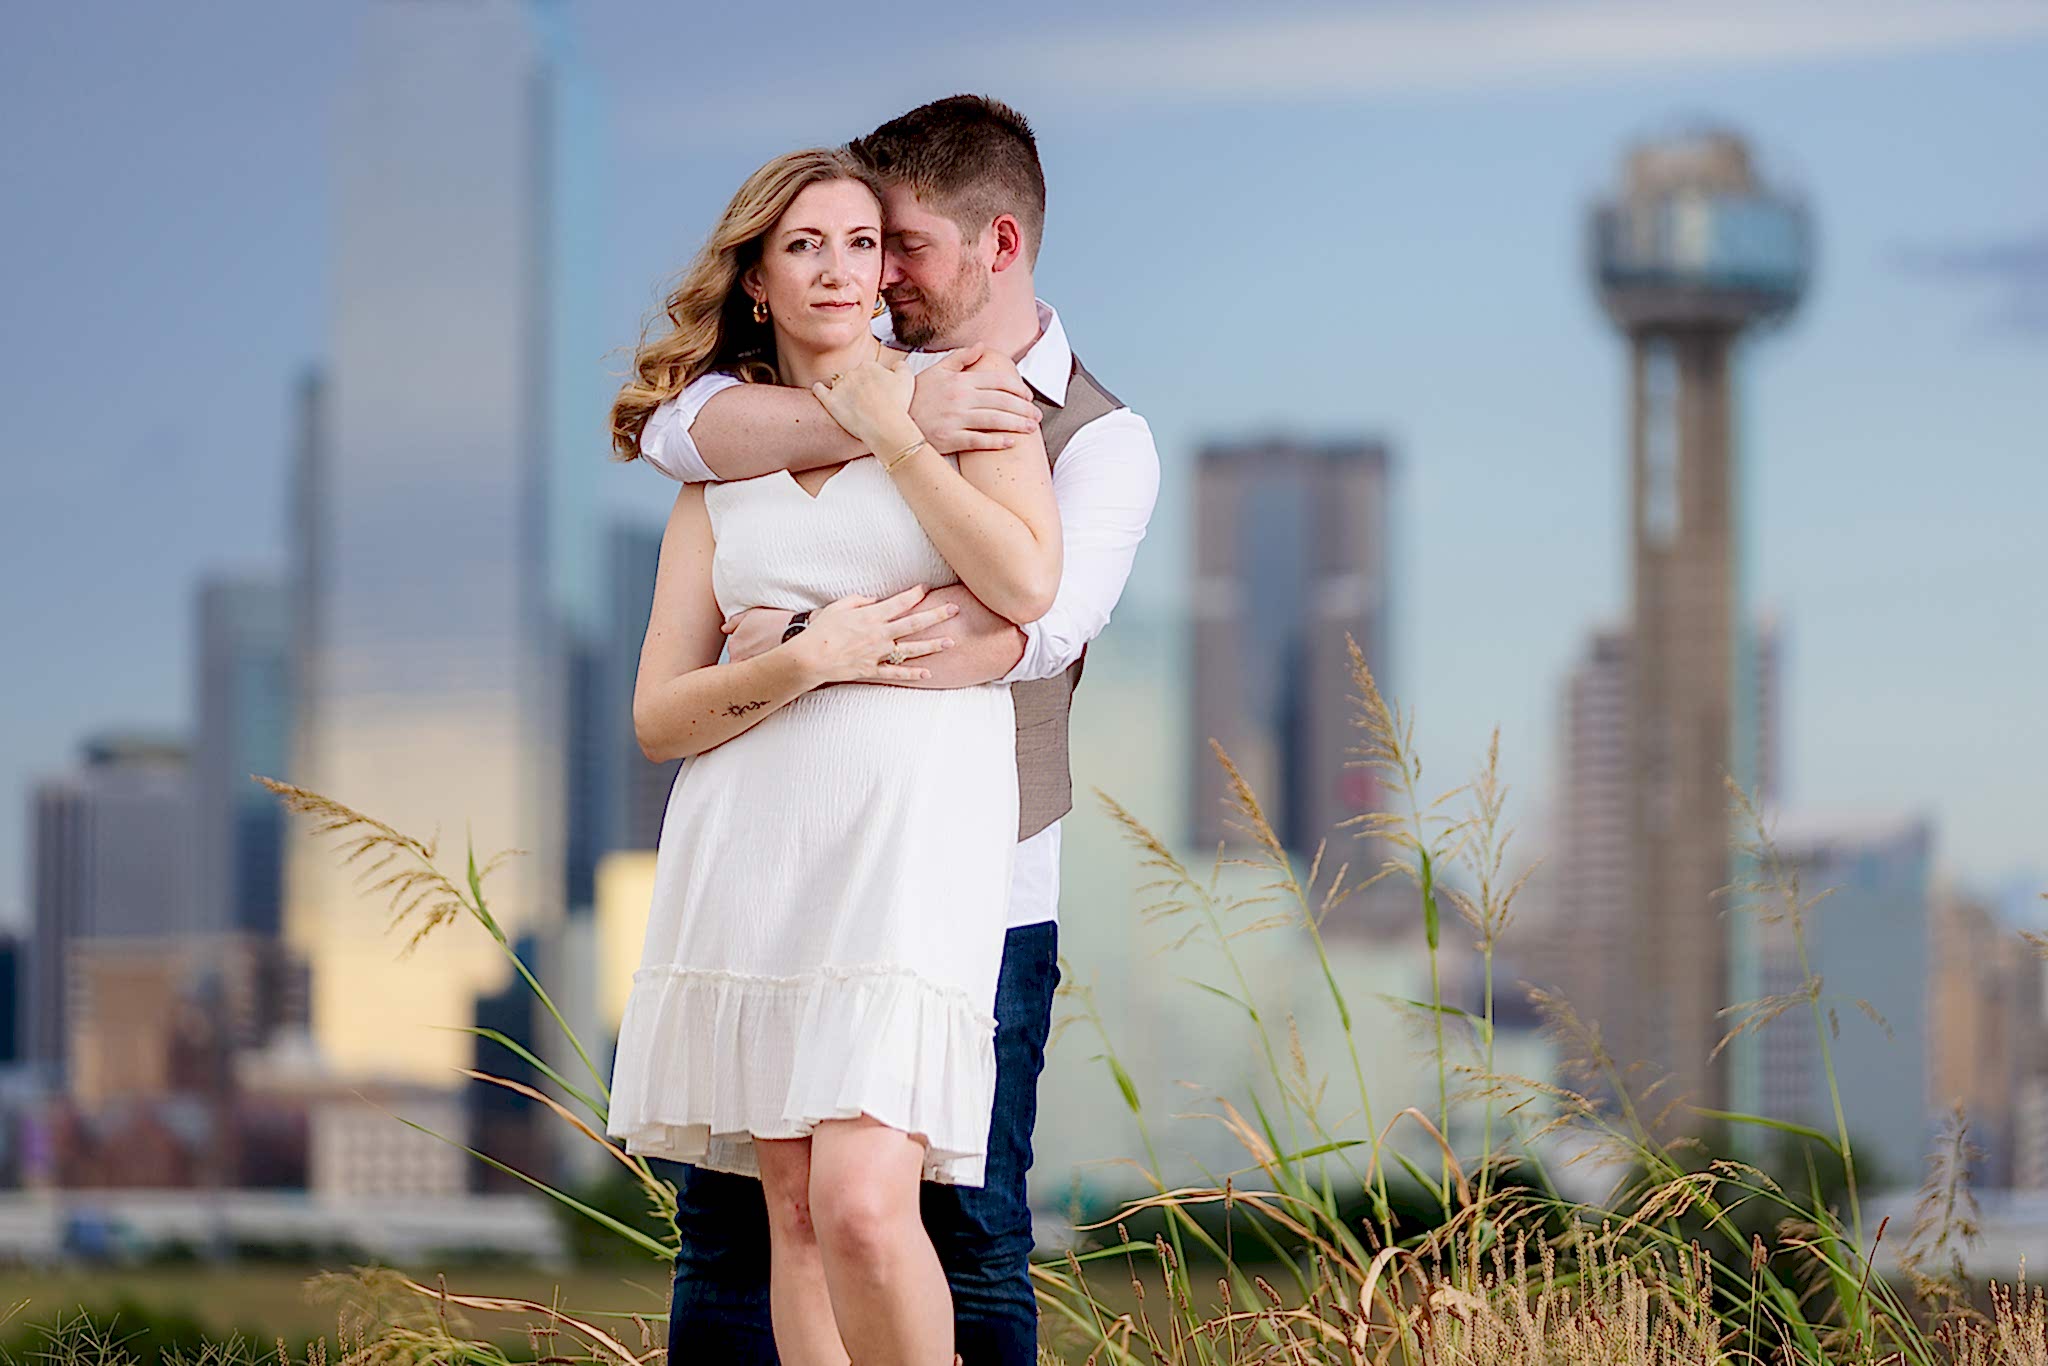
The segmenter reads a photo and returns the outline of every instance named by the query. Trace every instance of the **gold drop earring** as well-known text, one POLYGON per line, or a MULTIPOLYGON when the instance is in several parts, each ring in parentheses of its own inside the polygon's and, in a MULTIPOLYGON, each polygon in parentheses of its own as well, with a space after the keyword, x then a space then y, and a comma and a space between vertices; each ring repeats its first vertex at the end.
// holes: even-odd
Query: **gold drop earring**
POLYGON ((885 300, 878 296, 871 313, 871 318, 879 318, 886 311, 887 307, 885 300))
POLYGON ((769 311, 764 297, 754 300, 752 314, 754 321, 758 324, 766 324, 769 319, 769 311))

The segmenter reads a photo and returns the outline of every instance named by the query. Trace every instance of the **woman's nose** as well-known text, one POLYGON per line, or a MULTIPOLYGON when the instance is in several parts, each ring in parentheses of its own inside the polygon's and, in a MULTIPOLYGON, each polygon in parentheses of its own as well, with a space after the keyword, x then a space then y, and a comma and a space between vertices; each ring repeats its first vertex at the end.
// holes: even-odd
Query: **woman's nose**
POLYGON ((820 253, 820 268, 821 282, 831 286, 842 283, 849 278, 848 264, 844 253, 834 249, 828 249, 820 253))

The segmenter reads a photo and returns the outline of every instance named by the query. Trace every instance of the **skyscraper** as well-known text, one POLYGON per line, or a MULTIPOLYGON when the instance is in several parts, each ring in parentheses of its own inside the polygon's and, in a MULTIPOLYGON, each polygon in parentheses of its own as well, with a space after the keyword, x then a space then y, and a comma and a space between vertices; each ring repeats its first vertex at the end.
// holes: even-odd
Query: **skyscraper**
MULTIPOLYGON (((1921 1175, 1929 1138, 1928 1035, 1932 830, 1925 818, 1895 815, 1845 817, 1802 814, 1774 824, 1773 842, 1786 874, 1797 877, 1802 899, 1830 893, 1804 915, 1805 960, 1802 964, 1789 917, 1766 921, 1742 911, 1742 919, 1755 921, 1758 976, 1768 995, 1797 994, 1809 971, 1822 982, 1822 1008, 1831 1015, 1828 1062, 1857 1146, 1860 1179, 1883 1178, 1880 1184, 1912 1186, 1921 1175), (1883 1027, 1864 1017, 1858 1003, 1866 1004, 1884 1020, 1883 1027)), ((1760 1105, 1755 1113, 1832 1130, 1833 1110, 1814 1020, 1804 1003, 1764 1025, 1758 1039, 1760 1105)))
MULTIPOLYGON (((300 582, 308 613, 297 781, 411 835, 440 838, 440 866, 461 879, 466 840, 481 861, 506 848, 526 851, 493 873, 484 890, 509 935, 549 924, 563 912, 569 640, 595 627, 597 570, 589 511, 594 482, 606 470, 604 347, 591 326, 596 243, 589 99, 567 56, 566 18, 559 3, 381 3, 368 8, 358 60, 338 117, 333 341, 321 382, 306 397, 317 427, 302 444, 300 582)), ((508 971, 500 950, 468 924, 443 928, 399 959, 413 927, 384 928, 390 911, 327 846, 295 831, 289 845, 288 934, 312 965, 314 1037, 341 1075, 395 1074, 442 1083, 471 1053, 463 1035, 432 1028, 470 1023, 475 997, 498 989, 508 971)))
POLYGON ((1759 183, 1743 141, 1726 132, 1710 131, 1641 145, 1630 151, 1619 194, 1592 213, 1591 247, 1597 287, 1608 315, 1629 339, 1631 378, 1632 621, 1629 709, 1629 961, 1621 972, 1642 1005, 1639 1034, 1625 1042, 1697 1105, 1723 1108, 1729 1097, 1725 1070, 1706 1061, 1721 1032, 1720 1007, 1756 995, 1755 960, 1714 894, 1731 881, 1731 834, 1726 775, 1749 787, 1757 716, 1742 705, 1754 664, 1753 643, 1744 638, 1739 469, 1733 375, 1739 340, 1751 325, 1789 315, 1804 289, 1808 258, 1807 220, 1799 204, 1759 183))
POLYGON ((1628 952, 1630 871, 1628 802, 1627 723, 1629 694, 1629 637, 1627 629, 1609 626, 1593 631, 1584 653, 1567 678, 1562 694, 1557 801, 1560 856, 1550 867, 1558 912, 1550 924, 1551 937, 1542 946, 1542 985, 1560 985, 1581 1019, 1598 1025, 1605 1039, 1635 1038, 1637 998, 1620 976, 1628 952))
POLYGON ((27 1014, 26 966, 27 956, 23 937, 9 930, 0 930, 0 1003, 0 1050, 0 1072, 23 1059, 24 1025, 27 1014))
POLYGON ((1937 1118, 1958 1102, 1965 1108, 1974 1142, 1985 1158, 1973 1176, 1978 1185, 1997 1188, 2016 1185, 2019 1125, 2030 1087, 2048 1074, 2048 1021, 2042 1014, 2043 961, 2000 915, 1994 902, 1949 884, 1934 893, 1927 990, 1929 1111, 1937 1118))
POLYGON ((662 528, 621 521, 612 527, 606 543, 608 622, 598 676, 598 706, 604 723, 596 729, 607 763, 604 775, 605 811, 603 846, 606 850, 655 850, 670 793, 683 760, 651 763, 643 753, 634 732, 631 711, 641 647, 648 622, 662 536, 662 528))
POLYGON ((1350 839, 1339 823, 1374 806, 1374 772, 1356 765, 1355 696, 1346 637, 1355 639, 1384 691, 1388 689, 1390 460, 1384 444, 1365 440, 1320 443, 1275 438, 1207 446, 1199 453, 1195 476, 1193 626, 1192 838, 1198 847, 1245 843, 1231 824, 1227 780, 1210 753, 1209 740, 1220 741, 1256 792, 1285 847, 1307 858, 1326 837, 1335 850, 1350 839))
POLYGON ((202 929, 274 936, 280 927, 283 812, 275 796, 251 780, 250 774, 275 776, 287 773, 291 712, 289 596, 283 585, 265 579, 217 578, 202 583, 198 596, 196 641, 198 730, 192 768, 197 832, 195 898, 202 929))
POLYGON ((287 775, 299 779, 311 772, 311 745, 321 729, 316 723, 314 672, 321 636, 320 615, 327 577, 325 545, 327 477, 326 426, 322 416, 325 383, 317 366, 302 371, 294 392, 294 444, 289 461, 286 518, 286 544, 290 547, 289 594, 290 661, 287 672, 291 693, 287 775))
MULTIPOLYGON (((1597 1024, 1608 1047, 1624 1055, 1643 1037, 1653 1005, 1647 985, 1632 976, 1641 928, 1632 894, 1635 867, 1631 805, 1636 793, 1629 739, 1634 690, 1631 639, 1628 628, 1611 624, 1594 630, 1562 691, 1557 801, 1560 855, 1549 871, 1558 912, 1531 958, 1543 983, 1561 986, 1582 1020, 1597 1024)), ((1747 732, 1747 763, 1733 766, 1751 774, 1756 799, 1767 808, 1779 801, 1782 632, 1774 616, 1764 616, 1754 626, 1751 676, 1736 695, 1738 708, 1758 720, 1747 732)), ((1623 1055, 1623 1065, 1641 1058, 1623 1055)))
POLYGON ((80 768, 37 784, 33 799, 33 937, 28 981, 27 1060, 41 1065, 52 1084, 64 1078, 69 1027, 69 962, 78 943, 93 940, 188 936, 202 929, 193 894, 193 812, 186 749, 176 742, 143 735, 107 734, 86 741, 80 768))

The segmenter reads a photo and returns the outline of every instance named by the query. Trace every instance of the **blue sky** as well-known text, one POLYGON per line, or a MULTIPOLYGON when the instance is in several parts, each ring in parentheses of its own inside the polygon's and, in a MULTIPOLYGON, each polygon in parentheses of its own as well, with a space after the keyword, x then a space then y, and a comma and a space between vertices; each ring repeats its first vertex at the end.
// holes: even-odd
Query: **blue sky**
MULTIPOLYGON (((1383 433, 1396 447, 1403 518, 1393 692, 1419 710, 1418 746, 1445 785, 1464 775, 1499 722, 1510 781, 1533 803, 1548 781, 1557 687, 1589 624, 1626 608, 1622 350, 1596 310, 1580 264, 1582 214, 1632 137, 1703 117, 1736 126, 1812 205, 1822 254, 1801 316, 1747 357, 1743 381, 1755 587, 1789 633, 1785 766, 1796 804, 1931 810, 1943 864, 1975 878, 2046 868, 2048 558, 2039 547, 2048 467, 2048 3, 1729 5, 1501 2, 1360 7, 1092 6, 1045 0, 1016 34, 974 10, 900 23, 884 12, 797 4, 742 16, 612 0, 570 7, 608 108, 612 220, 605 314, 622 345, 746 170, 789 146, 840 139, 925 98, 971 88, 1009 98, 1035 119, 1053 191, 1040 281, 1093 370, 1153 422, 1167 483, 1130 600, 1140 610, 1177 603, 1187 460, 1202 438, 1267 429, 1383 433)), ((193 8, 92 3, 12 9, 0 55, 10 325, 0 337, 10 497, 0 501, 0 627, 16 661, 0 733, 0 922, 26 910, 27 783, 69 762, 81 734, 112 723, 182 728, 189 712, 191 588, 203 571, 279 565, 290 380, 326 345, 330 118, 358 9, 234 2, 193 8)), ((658 516, 672 490, 635 468, 607 472, 611 506, 658 516)))

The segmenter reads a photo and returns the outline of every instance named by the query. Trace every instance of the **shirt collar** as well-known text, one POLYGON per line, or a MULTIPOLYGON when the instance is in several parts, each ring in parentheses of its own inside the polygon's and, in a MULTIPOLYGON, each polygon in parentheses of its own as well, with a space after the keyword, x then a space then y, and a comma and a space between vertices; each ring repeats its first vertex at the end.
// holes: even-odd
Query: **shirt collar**
MULTIPOLYGON (((1074 357, 1061 321, 1056 311, 1042 299, 1035 299, 1035 305, 1040 332, 1037 340, 1018 363, 1019 374, 1032 388, 1056 406, 1063 406, 1072 372, 1074 357)), ((895 339, 889 314, 885 311, 873 324, 874 334, 887 344, 894 345, 895 339)))
POLYGON ((1018 364, 1021 377, 1036 390, 1056 406, 1063 406, 1071 376, 1074 358, 1061 321, 1055 310, 1042 300, 1035 300, 1040 336, 1018 364))

